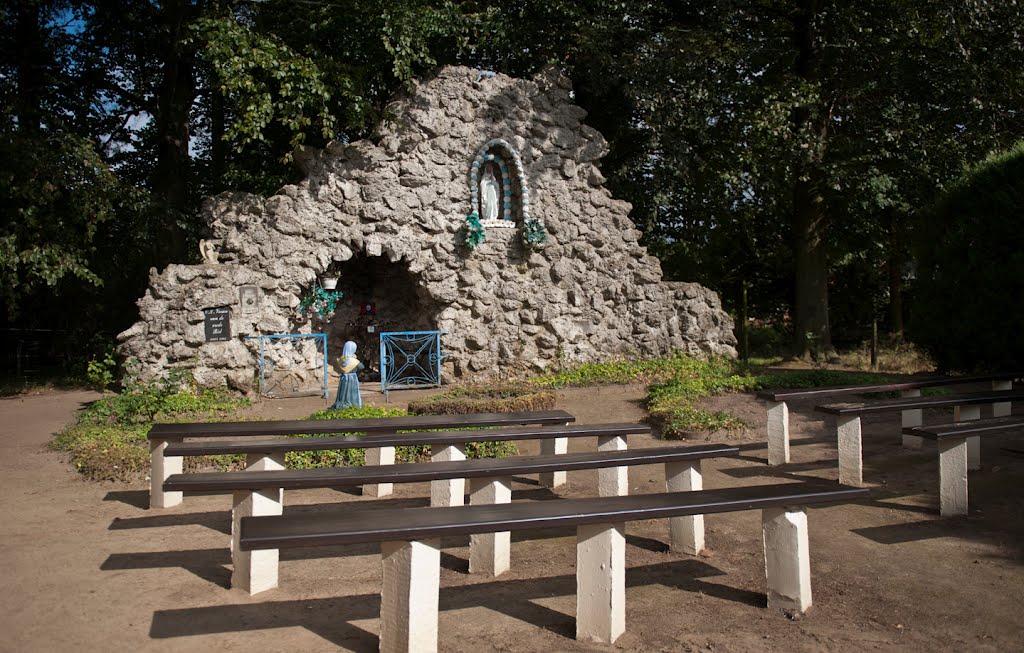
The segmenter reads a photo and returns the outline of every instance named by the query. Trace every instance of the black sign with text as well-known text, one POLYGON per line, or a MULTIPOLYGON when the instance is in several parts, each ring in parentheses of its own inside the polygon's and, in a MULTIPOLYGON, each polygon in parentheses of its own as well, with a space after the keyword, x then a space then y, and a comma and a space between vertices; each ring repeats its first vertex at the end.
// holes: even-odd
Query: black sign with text
POLYGON ((205 318, 205 334, 207 342, 223 341, 227 341, 231 339, 230 319, 230 307, 204 308, 205 318))

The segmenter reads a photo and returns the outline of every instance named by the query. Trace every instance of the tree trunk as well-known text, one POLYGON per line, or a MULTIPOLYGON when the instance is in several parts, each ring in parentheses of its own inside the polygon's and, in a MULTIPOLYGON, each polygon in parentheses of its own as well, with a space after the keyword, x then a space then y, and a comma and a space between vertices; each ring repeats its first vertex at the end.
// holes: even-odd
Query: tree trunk
MULTIPOLYGON (((827 112, 822 106, 820 100, 795 107, 791 115, 793 134, 799 146, 794 172, 793 211, 795 275, 794 338, 794 354, 802 358, 833 355, 828 313, 827 212, 823 192, 826 181, 822 163, 828 136, 827 112)), ((818 9, 818 0, 804 0, 793 24, 793 44, 797 53, 794 63, 794 74, 807 84, 813 86, 819 82, 821 65, 814 24, 818 9)))
POLYGON ((891 334, 901 342, 904 334, 901 270, 904 262, 903 248, 901 241, 902 231, 896 211, 890 208, 886 210, 889 239, 886 266, 889 303, 889 326, 891 334))
POLYGON ((183 42, 191 15, 191 3, 186 0, 169 0, 164 2, 161 17, 167 40, 164 45, 162 75, 158 92, 156 121, 157 137, 157 160, 152 186, 157 205, 160 209, 164 241, 156 245, 155 257, 158 265, 189 260, 186 244, 188 235, 190 158, 189 151, 190 127, 190 114, 195 94, 192 57, 183 42))

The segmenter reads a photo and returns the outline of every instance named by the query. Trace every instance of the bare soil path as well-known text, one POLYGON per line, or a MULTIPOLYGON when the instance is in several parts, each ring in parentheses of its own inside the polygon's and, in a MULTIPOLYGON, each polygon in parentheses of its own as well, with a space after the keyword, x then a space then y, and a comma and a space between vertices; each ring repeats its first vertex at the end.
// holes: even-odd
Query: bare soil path
MULTIPOLYGON (((1024 651, 1024 459, 1001 450, 1024 444, 999 438, 983 442, 983 471, 971 473, 972 515, 964 519, 939 519, 936 508, 937 464, 934 448, 906 452, 899 446, 898 415, 866 422, 865 477, 874 490, 870 501, 809 511, 814 609, 799 621, 766 610, 759 516, 755 511, 707 517, 709 554, 692 558, 666 552, 667 524, 656 520, 627 526, 627 633, 613 646, 597 646, 574 641, 575 551, 573 532, 515 534, 511 571, 497 580, 467 574, 467 541, 446 541, 441 581, 440 647, 442 651, 713 651, 1024 651)), ((223 496, 188 496, 179 508, 149 511, 145 485, 101 485, 80 480, 61 455, 45 450, 45 444, 95 393, 62 392, 0 399, 0 488, 5 504, 0 562, 0 651, 376 651, 381 567, 374 547, 292 550, 282 555, 280 588, 252 597, 227 588, 230 574, 228 543, 230 498, 223 496)), ((708 407, 731 410, 753 425, 747 434, 712 434, 711 440, 738 443, 741 457, 712 461, 705 469, 706 487, 763 483, 812 477, 836 479, 835 446, 811 405, 792 406, 793 463, 783 468, 767 468, 763 408, 750 394, 710 399, 708 407)), ((642 420, 641 386, 614 386, 560 392, 558 407, 576 414, 581 423, 642 420)), ((288 510, 313 510, 321 504, 379 505, 380 501, 336 491, 290 492, 288 510)), ((262 401, 246 412, 267 417, 302 417, 326 404, 318 399, 262 401)), ((655 492, 663 487, 662 469, 644 466, 629 471, 632 492, 655 492)), ((387 505, 424 505, 426 485, 401 486, 387 505)), ((560 496, 594 494, 596 473, 578 473, 560 496)), ((526 477, 513 485, 517 498, 544 499, 553 495, 526 477)), ((392 405, 403 406, 417 392, 391 393, 392 405)), ((368 402, 383 404, 383 396, 364 390, 368 402)), ((630 446, 662 444, 650 438, 637 438, 630 446)), ((573 442, 581 450, 593 443, 573 442)))

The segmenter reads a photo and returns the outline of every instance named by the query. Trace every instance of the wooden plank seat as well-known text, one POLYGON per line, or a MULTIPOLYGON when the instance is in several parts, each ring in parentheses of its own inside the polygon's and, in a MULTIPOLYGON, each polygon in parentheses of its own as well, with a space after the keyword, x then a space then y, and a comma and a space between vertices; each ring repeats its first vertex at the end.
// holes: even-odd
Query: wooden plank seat
POLYGON ((937 441, 939 456, 939 481, 940 514, 944 516, 966 515, 968 511, 968 439, 989 435, 997 435, 1024 431, 1024 417, 1013 416, 1007 417, 904 428, 904 433, 918 437, 937 441))
POLYGON ((575 527, 577 534, 577 639, 612 644, 625 631, 625 522, 761 509, 769 608, 801 613, 811 606, 810 568, 806 505, 851 501, 867 497, 867 490, 820 482, 737 487, 695 491, 488 505, 371 510, 354 513, 344 511, 245 518, 240 523, 240 547, 249 550, 380 542, 383 572, 381 595, 380 651, 432 652, 438 649, 439 537, 477 535, 502 531, 575 527))
MULTIPOLYGON (((182 443, 185 439, 234 438, 248 438, 310 434, 392 434, 404 431, 436 429, 498 427, 522 425, 562 425, 574 422, 576 417, 562 410, 454 415, 433 415, 374 418, 320 420, 293 420, 199 423, 158 423, 153 425, 148 433, 151 455, 150 508, 165 508, 179 505, 183 499, 180 492, 167 493, 163 489, 163 483, 170 475, 183 472, 182 455, 165 456, 166 448, 174 443, 182 443)), ((394 462, 394 446, 385 446, 366 450, 367 461, 373 464, 388 464, 394 462)), ((565 453, 568 440, 555 438, 543 441, 544 453, 565 453)), ((374 487, 366 485, 363 491, 374 496, 385 496, 391 492, 387 486, 374 487)), ((545 484, 553 488, 564 481, 564 477, 542 478, 545 484)), ((451 451, 451 456, 457 456, 459 452, 451 451)))
MULTIPOLYGON (((980 406, 986 404, 1001 404, 1024 399, 1024 390, 1010 390, 930 397, 913 397, 871 402, 846 402, 816 406, 814 410, 835 416, 834 431, 837 441, 839 465, 839 483, 859 486, 863 481, 862 442, 861 416, 866 415, 914 409, 953 407, 955 411, 955 421, 973 420, 980 418, 980 406)), ((980 468, 980 449, 977 438, 970 438, 968 445, 968 465, 974 469, 980 468)))
MULTIPOLYGON (((982 383, 990 383, 993 391, 1012 389, 1014 380, 1023 377, 1023 373, 999 373, 993 374, 956 377, 934 377, 925 379, 868 385, 846 385, 799 389, 771 389, 758 392, 756 397, 765 400, 767 408, 768 465, 781 465, 790 461, 789 415, 788 401, 792 401, 885 392, 901 392, 903 397, 919 397, 922 389, 982 383)), ((922 422, 921 409, 907 408, 902 411, 902 427, 919 426, 922 422)), ((1010 415, 1011 404, 1005 403, 993 404, 993 416, 1010 415)), ((921 439, 905 435, 903 445, 910 448, 920 447, 921 439)))
MULTIPOLYGON (((239 524, 242 518, 257 515, 279 515, 283 513, 283 489, 337 488, 354 487, 369 482, 407 483, 429 481, 433 484, 450 479, 470 479, 470 503, 507 503, 511 501, 511 476, 524 474, 599 469, 598 491, 601 496, 628 495, 627 466, 664 463, 667 487, 672 490, 693 490, 702 488, 701 459, 736 454, 739 449, 728 445, 705 444, 691 447, 662 447, 633 450, 614 449, 605 451, 392 465, 311 469, 184 474, 173 475, 164 484, 167 490, 233 492, 232 525, 233 586, 254 594, 278 586, 278 550, 264 550, 253 554, 239 549, 239 524)), ((498 575, 509 568, 510 534, 506 532, 476 536, 470 542, 470 571, 498 575)), ((680 517, 670 525, 684 550, 693 553, 703 548, 704 532, 702 518, 680 517)), ((451 505, 439 502, 432 490, 431 505, 451 505)))

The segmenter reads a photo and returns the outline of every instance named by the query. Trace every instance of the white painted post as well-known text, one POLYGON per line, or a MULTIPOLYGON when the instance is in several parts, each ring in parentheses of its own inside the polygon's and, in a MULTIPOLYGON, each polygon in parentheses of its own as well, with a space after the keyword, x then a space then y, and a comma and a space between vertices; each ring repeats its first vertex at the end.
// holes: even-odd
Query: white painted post
MULTIPOLYGON (((997 402, 992 404, 992 413, 993 417, 999 417, 1010 416, 1012 412, 1012 402, 997 402)), ((1012 390, 1013 384, 1013 380, 992 381, 992 391, 1005 391, 1012 390)))
POLYGON ((584 525, 577 527, 577 607, 576 636, 578 640, 610 644, 615 642, 625 629, 625 523, 584 525))
POLYGON ((438 649, 438 620, 440 561, 440 540, 432 539, 420 541, 390 541, 381 543, 383 577, 382 577, 379 651, 383 653, 435 653, 438 649))
MULTIPOLYGON (((510 531, 471 534, 470 541, 469 572, 497 576, 510 569, 510 531)), ((511 479, 507 477, 499 478, 470 478, 470 504, 506 504, 511 502, 511 479)))
MULTIPOLYGON (((920 426, 923 422, 923 409, 908 409, 902 411, 902 426, 903 428, 920 426)), ((916 436, 903 434, 902 439, 902 447, 915 449, 923 447, 923 438, 916 436)), ((916 397, 921 397, 921 389, 902 390, 901 396, 905 398, 916 397)))
MULTIPOLYGON (((460 506, 465 504, 465 479, 460 478, 431 481, 431 506, 460 506)), ((458 461, 466 459, 464 447, 460 445, 446 445, 438 447, 432 447, 432 461, 458 461)))
MULTIPOLYGON (((254 594, 274 588, 278 586, 279 550, 273 549, 242 551, 239 543, 241 518, 248 516, 264 516, 281 515, 283 511, 283 488, 265 488, 257 491, 241 490, 233 492, 231 547, 233 568, 231 582, 232 587, 254 594)), ((246 471, 267 471, 284 469, 284 453, 271 455, 247 454, 246 471)))
MULTIPOLYGON (((395 464, 395 447, 381 447, 377 448, 367 448, 365 451, 365 465, 391 465, 395 464)), ((364 484, 362 487, 362 495, 373 497, 383 497, 393 495, 393 483, 377 483, 375 484, 364 484)))
POLYGON ((835 420, 838 446, 839 474, 839 482, 843 484, 858 486, 862 484, 863 477, 861 421, 859 416, 836 416, 835 420))
MULTIPOLYGON (((628 478, 628 466, 623 466, 600 468, 598 472, 598 493, 600 497, 621 496, 629 495, 628 478)), ((627 449, 626 436, 598 436, 598 451, 621 451, 627 449)))
POLYGON ((183 493, 179 491, 164 492, 163 484, 171 474, 179 474, 183 472, 183 457, 179 456, 164 457, 164 451, 170 442, 181 442, 182 438, 163 440, 150 440, 151 468, 150 508, 168 508, 181 504, 183 499, 183 493))
POLYGON ((777 402, 766 400, 768 414, 767 421, 768 447, 768 464, 774 466, 790 462, 789 419, 788 407, 785 401, 777 402))
MULTIPOLYGON (((681 552, 695 555, 701 552, 705 546, 704 535, 704 515, 699 515, 669 517, 670 549, 675 552, 681 552)), ((694 491, 702 489, 702 473, 700 460, 689 462, 669 462, 665 464, 666 488, 668 492, 694 491)))
MULTIPOLYGON (((981 463, 981 457, 980 436, 972 436, 966 438, 967 448, 967 466, 968 470, 980 470, 982 466, 981 463)), ((954 421, 958 422, 974 420, 980 419, 981 413, 980 405, 970 405, 968 406, 957 406, 954 410, 954 421)))
POLYGON ((768 608, 803 614, 812 606, 808 529, 806 511, 801 507, 762 509, 763 536, 768 594, 768 608))
MULTIPOLYGON (((540 450, 542 455, 561 455, 567 453, 568 447, 568 438, 562 437, 558 438, 552 438, 542 439, 540 445, 540 450)), ((551 488, 556 488, 566 484, 567 474, 563 469, 562 471, 545 472, 539 473, 539 481, 541 486, 551 488)))
POLYGON ((940 476, 940 515, 945 516, 967 515, 968 511, 968 457, 967 444, 964 438, 943 438, 938 441, 940 476))

